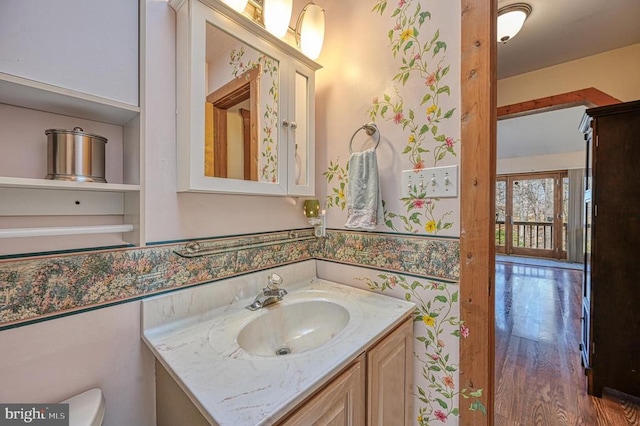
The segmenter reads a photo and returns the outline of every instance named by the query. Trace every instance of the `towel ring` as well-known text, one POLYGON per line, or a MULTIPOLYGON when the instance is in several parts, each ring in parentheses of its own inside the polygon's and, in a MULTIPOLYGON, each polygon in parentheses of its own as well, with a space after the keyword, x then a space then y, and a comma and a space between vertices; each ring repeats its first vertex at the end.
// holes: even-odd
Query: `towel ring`
POLYGON ((378 147, 380 140, 380 133, 375 123, 367 123, 369 124, 364 124, 355 131, 351 138, 349 145, 349 153, 353 153, 352 147, 353 141, 357 133, 361 131, 361 130, 365 130, 366 134, 374 137, 375 142, 374 151, 378 147))

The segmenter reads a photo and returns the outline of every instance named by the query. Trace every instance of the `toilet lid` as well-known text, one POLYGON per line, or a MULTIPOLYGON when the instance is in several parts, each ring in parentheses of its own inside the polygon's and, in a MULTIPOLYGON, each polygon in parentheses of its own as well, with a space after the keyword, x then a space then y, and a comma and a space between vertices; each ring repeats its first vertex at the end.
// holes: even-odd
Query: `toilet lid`
POLYGON ((104 404, 104 400, 101 389, 94 388, 61 402, 69 404, 69 426, 98 426, 102 424, 105 410, 104 404))

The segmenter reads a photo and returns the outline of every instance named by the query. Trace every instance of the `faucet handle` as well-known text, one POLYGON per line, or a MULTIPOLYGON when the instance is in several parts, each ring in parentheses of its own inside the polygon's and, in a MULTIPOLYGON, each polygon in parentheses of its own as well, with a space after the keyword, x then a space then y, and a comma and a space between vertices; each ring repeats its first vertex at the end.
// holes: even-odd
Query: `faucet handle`
POLYGON ((275 273, 271 273, 268 278, 268 282, 267 287, 268 288, 272 290, 277 290, 279 287, 283 282, 283 278, 279 275, 275 273))

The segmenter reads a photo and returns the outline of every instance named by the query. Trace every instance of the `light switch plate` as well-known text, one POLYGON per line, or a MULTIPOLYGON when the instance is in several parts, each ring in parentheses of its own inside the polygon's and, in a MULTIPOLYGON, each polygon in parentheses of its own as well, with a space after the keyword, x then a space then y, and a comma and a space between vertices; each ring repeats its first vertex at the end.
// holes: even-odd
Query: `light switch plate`
POLYGON ((425 193, 424 198, 435 198, 458 197, 458 165, 429 168, 415 170, 402 170, 402 198, 408 198, 411 192, 415 197, 425 193))

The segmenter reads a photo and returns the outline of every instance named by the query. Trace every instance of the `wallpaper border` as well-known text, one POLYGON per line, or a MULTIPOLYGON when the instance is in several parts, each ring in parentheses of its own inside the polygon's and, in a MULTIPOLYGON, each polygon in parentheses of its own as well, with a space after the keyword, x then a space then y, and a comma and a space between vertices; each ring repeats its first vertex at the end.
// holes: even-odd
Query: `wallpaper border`
POLYGON ((134 248, 72 252, 27 258, 0 259, 0 330, 12 328, 137 300, 159 294, 310 259, 316 259, 436 280, 447 283, 455 283, 459 276, 459 239, 339 230, 328 230, 326 239, 303 239, 312 233, 311 229, 279 231, 204 239, 194 239, 134 248), (216 254, 190 258, 180 257, 174 251, 193 241, 198 241, 202 247, 216 249, 216 254), (273 242, 274 234, 295 233, 296 237, 286 242, 273 242))

